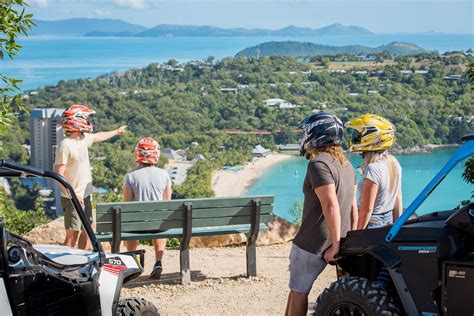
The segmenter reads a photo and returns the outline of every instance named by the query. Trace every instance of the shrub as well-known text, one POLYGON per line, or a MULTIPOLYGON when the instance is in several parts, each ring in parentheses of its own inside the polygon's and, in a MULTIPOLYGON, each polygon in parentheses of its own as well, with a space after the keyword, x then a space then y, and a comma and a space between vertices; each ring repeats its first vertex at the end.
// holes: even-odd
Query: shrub
POLYGON ((293 216, 294 218, 294 223, 298 225, 301 224, 302 219, 303 207, 303 201, 301 200, 297 200, 292 206, 289 212, 289 214, 293 216))
POLYGON ((0 203, 2 206, 0 209, 0 217, 5 225, 6 229, 14 233, 21 235, 25 234, 30 231, 34 228, 50 221, 50 218, 46 216, 42 207, 43 200, 39 199, 36 201, 34 209, 25 211, 16 209, 12 201, 8 197, 4 189, 0 187, 0 203))

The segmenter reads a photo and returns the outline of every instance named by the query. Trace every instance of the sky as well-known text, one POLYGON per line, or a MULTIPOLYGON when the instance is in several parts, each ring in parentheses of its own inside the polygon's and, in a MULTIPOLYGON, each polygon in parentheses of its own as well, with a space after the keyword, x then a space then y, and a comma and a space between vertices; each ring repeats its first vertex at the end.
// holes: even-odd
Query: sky
POLYGON ((160 24, 209 25, 228 28, 232 27, 277 29, 291 25, 305 27, 318 28, 335 23, 362 26, 375 33, 415 33, 432 32, 474 34, 474 2, 469 0, 325 0, 164 0, 26 0, 30 5, 29 10, 36 19, 55 20, 78 17, 119 19, 149 27, 160 24))

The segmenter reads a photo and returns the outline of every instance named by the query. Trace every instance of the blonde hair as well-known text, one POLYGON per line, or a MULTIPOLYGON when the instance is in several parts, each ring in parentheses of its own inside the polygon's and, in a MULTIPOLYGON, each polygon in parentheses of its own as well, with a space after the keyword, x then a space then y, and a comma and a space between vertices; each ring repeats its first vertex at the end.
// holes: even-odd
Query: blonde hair
POLYGON ((380 160, 386 160, 389 171, 390 180, 389 187, 389 192, 392 193, 395 187, 397 179, 398 171, 396 160, 397 159, 386 151, 372 151, 370 152, 364 152, 363 155, 364 160, 361 166, 362 174, 364 174, 368 166, 369 165, 380 160))
POLYGON ((333 159, 339 161, 342 166, 344 167, 348 165, 348 161, 343 152, 341 147, 339 146, 333 145, 335 146, 327 146, 315 148, 308 149, 307 151, 306 158, 309 159, 313 159, 321 153, 325 152, 329 154, 333 159))

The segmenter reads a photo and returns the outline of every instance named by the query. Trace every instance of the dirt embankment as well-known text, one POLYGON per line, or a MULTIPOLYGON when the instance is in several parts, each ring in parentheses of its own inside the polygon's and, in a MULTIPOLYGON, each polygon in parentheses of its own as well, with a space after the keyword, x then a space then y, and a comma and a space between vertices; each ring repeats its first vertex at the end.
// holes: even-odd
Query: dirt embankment
MULTIPOLYGON (((154 263, 153 247, 139 246, 146 250, 146 261, 144 274, 126 285, 122 291, 121 297, 141 296, 153 302, 158 308, 162 315, 280 315, 284 313, 288 290, 288 257, 292 239, 296 233, 297 227, 277 217, 270 225, 270 231, 260 233, 257 250, 257 277, 246 278, 245 236, 241 234, 201 238, 193 238, 193 247, 190 251, 190 259, 193 283, 189 286, 180 285, 179 260, 179 249, 170 249, 166 251, 163 261, 164 271, 160 280, 151 280, 148 276, 154 263)), ((62 218, 35 229, 26 236, 36 243, 60 244, 63 240, 64 235, 62 218)), ((316 282, 310 295, 310 302, 314 302, 322 290, 335 280, 335 270, 329 266, 316 282)), ((110 249, 108 243, 104 243, 105 249, 110 249)))

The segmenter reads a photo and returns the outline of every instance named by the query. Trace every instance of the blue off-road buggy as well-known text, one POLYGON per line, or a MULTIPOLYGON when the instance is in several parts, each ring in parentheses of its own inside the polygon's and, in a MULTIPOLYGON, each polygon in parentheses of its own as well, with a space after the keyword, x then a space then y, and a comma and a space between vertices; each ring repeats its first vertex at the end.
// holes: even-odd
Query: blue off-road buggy
POLYGON ((340 253, 341 259, 337 260, 338 281, 335 282, 320 295, 315 306, 315 315, 411 315, 434 316, 439 315, 462 316, 474 316, 474 204, 472 200, 464 206, 455 210, 435 212, 412 219, 412 215, 457 163, 474 155, 474 133, 470 132, 462 138, 463 142, 454 155, 418 196, 393 225, 376 229, 355 231, 349 232, 346 238, 341 242, 340 253))

